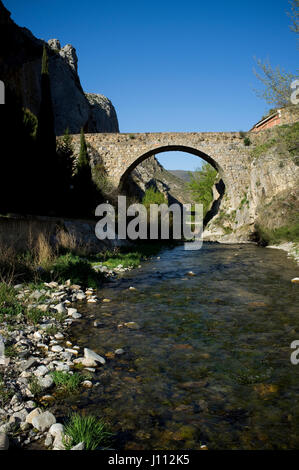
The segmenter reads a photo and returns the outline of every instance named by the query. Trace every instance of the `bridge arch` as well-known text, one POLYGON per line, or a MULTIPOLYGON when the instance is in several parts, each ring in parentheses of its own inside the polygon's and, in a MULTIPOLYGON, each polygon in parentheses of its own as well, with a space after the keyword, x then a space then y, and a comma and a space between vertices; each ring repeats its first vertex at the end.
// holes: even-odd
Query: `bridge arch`
POLYGON ((225 174, 220 164, 213 158, 209 155, 198 149, 184 145, 163 145, 165 146, 156 147, 142 154, 135 158, 133 162, 126 168, 120 177, 119 188, 121 190, 129 174, 141 163, 150 157, 157 154, 175 151, 179 151, 191 154, 199 157, 208 163, 217 170, 221 178, 221 179, 225 179, 225 174))

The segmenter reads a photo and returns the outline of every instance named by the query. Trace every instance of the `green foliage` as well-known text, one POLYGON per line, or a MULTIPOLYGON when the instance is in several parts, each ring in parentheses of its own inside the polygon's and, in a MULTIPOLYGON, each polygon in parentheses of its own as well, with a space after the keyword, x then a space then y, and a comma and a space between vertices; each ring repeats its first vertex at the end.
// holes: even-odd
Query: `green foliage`
POLYGON ((83 128, 81 128, 80 139, 80 150, 78 159, 77 164, 77 170, 78 172, 88 165, 89 168, 89 161, 88 157, 87 146, 86 142, 83 128))
POLYGON ((68 254, 58 257, 54 262, 52 266, 53 276, 60 282, 64 282, 69 279, 76 284, 82 284, 86 286, 91 287, 97 288, 100 280, 99 275, 95 273, 89 261, 78 256, 68 253, 68 254))
POLYGON ((23 119, 24 129, 25 133, 29 135, 30 137, 34 139, 36 137, 38 125, 38 120, 36 116, 28 109, 26 108, 27 109, 23 109, 23 119))
POLYGON ((147 208, 145 209, 149 209, 150 205, 153 204, 157 204, 159 205, 167 202, 163 194, 151 186, 150 188, 146 189, 145 193, 142 200, 142 204, 147 208))
POLYGON ((29 382, 29 388, 30 392, 34 395, 35 398, 39 398, 43 393, 44 391, 41 385, 39 385, 37 377, 33 375, 33 376, 30 377, 29 382))
POLYGON ((15 316, 19 314, 23 313, 23 309, 16 297, 16 292, 14 288, 9 286, 4 283, 0 283, 0 317, 7 316, 15 316))
POLYGON ((0 407, 2 408, 8 404, 14 394, 13 390, 6 388, 5 384, 1 375, 0 376, 0 407))
POLYGON ((283 125, 278 127, 275 131, 275 136, 265 142, 255 146, 251 152, 251 156, 254 158, 258 158, 272 148, 272 147, 280 145, 285 149, 285 154, 289 154, 294 157, 299 155, 299 122, 289 125, 283 125))
POLYGON ((98 164, 93 167, 92 172, 92 178, 98 189, 102 194, 108 195, 112 193, 114 189, 113 185, 111 183, 107 177, 107 175, 104 167, 102 164, 98 164))
POLYGON ((109 430, 107 425, 100 419, 93 416, 82 416, 78 414, 72 414, 65 426, 65 435, 71 439, 65 439, 65 445, 68 450, 83 441, 85 445, 85 450, 95 450, 100 447, 107 446, 113 434, 109 430))
POLYGON ((48 56, 46 48, 46 47, 45 43, 43 47, 42 62, 42 66, 41 73, 46 75, 50 74, 49 73, 48 56))
POLYGON ((44 312, 37 308, 33 308, 28 310, 26 315, 29 322, 35 325, 40 323, 42 319, 45 314, 44 312))
POLYGON ((12 345, 6 345, 5 348, 5 356, 10 358, 14 358, 18 356, 18 352, 16 348, 16 346, 11 344, 12 345))
POLYGON ((257 64, 261 72, 257 72, 254 68, 254 72, 259 81, 263 84, 264 88, 263 90, 254 90, 257 96, 265 100, 269 105, 273 105, 278 108, 290 105, 290 100, 291 90, 290 86, 293 80, 298 79, 298 76, 285 71, 278 66, 274 69, 272 67, 269 61, 262 62, 260 59, 257 59, 257 64))
POLYGON ((203 204, 203 216, 205 216, 208 211, 211 204, 213 200, 213 194, 212 190, 213 186, 216 182, 217 172, 212 166, 207 163, 202 166, 202 168, 190 174, 190 181, 188 184, 188 186, 191 191, 195 202, 203 204))
POLYGON ((249 137, 245 137, 244 140, 244 145, 246 146, 250 146, 251 145, 251 141, 249 137))
POLYGON ((270 229, 265 227, 258 223, 255 227, 256 231, 256 235, 260 244, 265 245, 275 245, 284 242, 288 241, 295 242, 299 242, 299 222, 296 222, 273 229, 270 229))
POLYGON ((73 393, 78 390, 79 385, 80 385, 84 378, 81 374, 77 373, 70 374, 70 373, 62 371, 54 371, 50 374, 53 380, 56 387, 61 391, 68 394, 73 393))

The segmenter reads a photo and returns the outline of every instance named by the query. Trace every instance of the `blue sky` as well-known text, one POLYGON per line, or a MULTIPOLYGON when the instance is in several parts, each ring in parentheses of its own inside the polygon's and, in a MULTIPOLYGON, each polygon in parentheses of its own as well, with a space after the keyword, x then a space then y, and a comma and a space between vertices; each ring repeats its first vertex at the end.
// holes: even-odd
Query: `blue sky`
MULTIPOLYGON (((285 13, 289 8, 288 0, 216 0, 212 1, 190 0, 112 1, 80 0, 3 0, 4 5, 9 9, 15 22, 30 29, 38 37, 43 39, 60 38, 61 44, 72 43, 76 48, 79 59, 79 72, 83 89, 88 92, 102 93, 110 98, 117 109, 121 132, 214 131, 248 130, 270 107, 256 96, 251 89, 259 85, 253 74, 254 57, 269 59, 273 65, 279 65, 288 70, 295 72, 298 62, 295 35, 289 31, 289 19, 285 13)), ((165 154, 159 159, 168 168, 191 169, 198 166, 198 157, 185 158, 180 152, 175 154, 165 154)))

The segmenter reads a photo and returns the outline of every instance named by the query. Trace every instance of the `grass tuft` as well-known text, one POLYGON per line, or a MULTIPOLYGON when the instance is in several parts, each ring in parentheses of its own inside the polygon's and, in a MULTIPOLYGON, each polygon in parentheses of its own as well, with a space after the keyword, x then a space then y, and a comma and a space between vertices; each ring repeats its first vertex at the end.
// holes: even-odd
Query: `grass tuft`
POLYGON ((68 450, 81 442, 84 442, 85 450, 96 450, 97 448, 107 446, 113 434, 112 434, 103 420, 93 416, 82 416, 79 414, 72 414, 65 426, 65 434, 69 439, 64 439, 64 444, 68 450))

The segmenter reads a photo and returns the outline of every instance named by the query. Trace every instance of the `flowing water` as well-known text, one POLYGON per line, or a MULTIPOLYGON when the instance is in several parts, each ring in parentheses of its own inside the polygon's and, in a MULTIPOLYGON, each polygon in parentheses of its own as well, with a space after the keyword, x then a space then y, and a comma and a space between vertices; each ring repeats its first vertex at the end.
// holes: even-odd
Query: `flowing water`
POLYGON ((199 449, 204 442, 211 449, 270 449, 299 448, 299 366, 290 364, 291 342, 299 338, 299 286, 289 281, 298 274, 298 267, 284 252, 247 245, 228 246, 206 243, 200 251, 184 251, 182 246, 160 252, 160 257, 144 263, 142 267, 125 274, 122 278, 106 285, 99 294, 112 302, 86 306, 84 316, 71 331, 77 345, 89 347, 102 355, 107 354, 107 364, 98 370, 93 378, 100 383, 73 400, 70 406, 102 416, 111 423, 112 428, 117 434, 117 446, 124 449, 199 449), (118 325, 133 321, 139 324, 140 330, 132 330, 118 325), (113 357, 113 350, 123 347, 125 354, 113 357), (94 320, 102 322, 101 328, 92 327, 94 320), (197 276, 185 275, 192 270, 197 276), (137 290, 128 290, 133 285, 137 290))

